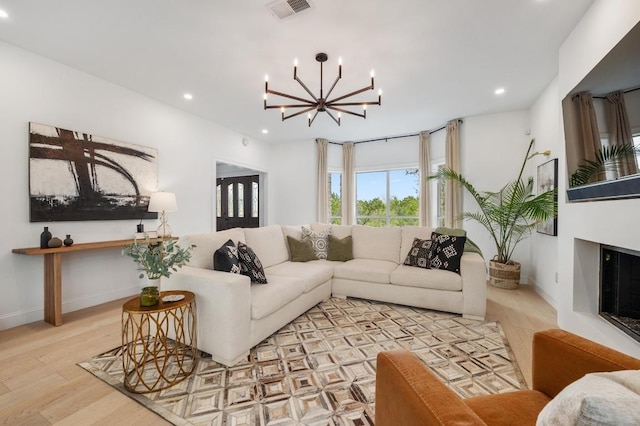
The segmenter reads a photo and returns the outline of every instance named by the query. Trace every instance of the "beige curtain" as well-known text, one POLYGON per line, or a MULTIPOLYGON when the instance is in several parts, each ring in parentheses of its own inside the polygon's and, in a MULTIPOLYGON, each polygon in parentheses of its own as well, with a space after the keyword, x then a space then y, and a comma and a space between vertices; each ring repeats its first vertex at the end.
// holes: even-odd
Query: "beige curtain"
POLYGON ((317 220, 321 223, 327 223, 328 221, 329 200, 328 179, 327 151, 328 143, 327 139, 316 139, 317 149, 317 179, 318 184, 317 201, 317 220))
POLYGON ((578 131, 579 135, 583 142, 579 153, 580 163, 583 159, 593 161, 597 158, 595 154, 601 147, 601 143, 592 96, 590 92, 582 92, 575 95, 573 100, 576 104, 578 112, 579 127, 578 131))
POLYGON ((353 155, 354 147, 354 143, 351 142, 342 144, 343 152, 343 165, 342 188, 342 225, 353 225, 355 216, 355 183, 353 155))
POLYGON ((426 131, 422 131, 419 135, 419 188, 419 226, 429 227, 431 226, 430 221, 431 216, 429 211, 430 195, 430 182, 427 178, 430 174, 430 153, 429 149, 430 139, 430 132, 426 131))
MULTIPOLYGON (((445 159, 445 166, 459 173, 460 173, 460 148, 459 125, 459 120, 455 119, 448 122, 446 126, 445 159)), ((445 226, 454 228, 461 227, 459 216, 461 212, 461 186, 448 180, 445 189, 445 226)))
MULTIPOLYGON (((633 140, 623 92, 617 91, 606 95, 605 107, 607 118, 607 125, 609 133, 609 145, 619 145, 632 144, 633 140)), ((618 177, 634 174, 638 172, 638 168, 634 157, 621 161, 618 165, 618 177)))

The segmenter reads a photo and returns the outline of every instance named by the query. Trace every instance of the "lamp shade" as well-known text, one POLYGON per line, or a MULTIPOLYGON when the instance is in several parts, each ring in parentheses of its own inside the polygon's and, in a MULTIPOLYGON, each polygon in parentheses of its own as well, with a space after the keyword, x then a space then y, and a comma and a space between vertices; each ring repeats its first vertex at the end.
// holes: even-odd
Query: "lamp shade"
POLYGON ((177 211, 177 206, 175 194, 170 192, 156 192, 151 194, 148 207, 148 212, 172 212, 177 211))

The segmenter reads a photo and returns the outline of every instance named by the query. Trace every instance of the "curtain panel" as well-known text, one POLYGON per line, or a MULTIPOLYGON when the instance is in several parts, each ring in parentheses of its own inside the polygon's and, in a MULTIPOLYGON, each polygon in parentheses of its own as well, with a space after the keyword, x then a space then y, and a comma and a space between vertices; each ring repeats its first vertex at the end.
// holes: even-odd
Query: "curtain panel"
MULTIPOLYGON (((460 147, 459 124, 459 119, 455 119, 447 122, 446 129, 445 156, 445 166, 460 174, 460 147)), ((445 188, 445 226, 454 228, 461 227, 460 219, 461 209, 461 188, 459 184, 447 180, 445 188)))
POLYGON ((431 183, 427 178, 430 174, 430 152, 429 148, 430 142, 430 131, 422 131, 419 135, 419 219, 419 226, 429 227, 431 226, 430 219, 431 217, 429 209, 430 199, 430 187, 431 183))
MULTIPOLYGON (((627 112, 624 94, 621 90, 606 95, 605 107, 607 119, 607 124, 609 135, 609 145, 627 145, 633 143, 633 138, 631 130, 629 118, 627 112)), ((618 177, 626 176, 637 173, 638 169, 635 158, 636 157, 624 159, 617 164, 618 177)))
POLYGON ((343 153, 343 165, 342 188, 342 225, 353 225, 355 217, 355 196, 354 155, 354 142, 349 142, 342 145, 343 153))
POLYGON ((317 151, 317 180, 318 184, 317 195, 317 221, 321 223, 328 223, 329 205, 328 171, 327 154, 328 141, 325 139, 316 139, 317 151))

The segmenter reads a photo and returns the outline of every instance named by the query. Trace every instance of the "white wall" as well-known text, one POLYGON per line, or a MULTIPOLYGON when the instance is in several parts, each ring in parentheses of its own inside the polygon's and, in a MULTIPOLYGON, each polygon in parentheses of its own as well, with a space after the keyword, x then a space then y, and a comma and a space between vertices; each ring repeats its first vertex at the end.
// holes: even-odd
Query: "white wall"
MULTIPOLYGON (((496 191, 500 189, 509 181, 516 179, 530 141, 531 137, 526 134, 529 129, 529 116, 526 110, 512 112, 465 117, 460 131, 461 143, 461 167, 463 176, 479 191, 496 191)), ((480 246, 487 262, 498 253, 487 231, 479 224, 473 221, 465 221, 464 226, 467 230, 469 237, 480 246)), ((530 240, 526 239, 520 243, 514 253, 513 259, 521 263, 521 283, 527 283, 530 267, 529 262, 530 240)), ((464 193, 463 200, 463 211, 478 211, 478 206, 469 194, 464 193)))
MULTIPOLYGON (((543 151, 550 149, 552 154, 548 157, 536 156, 529 161, 530 174, 536 177, 537 166, 554 158, 560 158, 558 162, 558 174, 559 180, 564 179, 566 172, 564 157, 564 147, 561 126, 561 106, 558 93, 558 78, 556 77, 548 86, 538 98, 530 110, 531 126, 531 137, 536 139, 536 151, 543 151)), ((535 286, 535 291, 554 307, 557 305, 558 289, 556 278, 558 271, 558 237, 537 233, 532 233, 531 242, 531 258, 530 262, 532 266, 529 276, 530 283, 535 286)), ((559 216, 558 233, 563 232, 564 216, 559 216)), ((563 196, 564 192, 559 192, 559 197, 563 196)))
MULTIPOLYGON (((559 326, 635 356, 640 356, 640 344, 599 317, 594 309, 593 282, 597 282, 590 264, 598 260, 592 255, 599 242, 640 251, 640 229, 637 224, 637 214, 640 210, 640 199, 575 203, 567 203, 565 196, 567 178, 565 168, 561 167, 562 174, 559 180, 559 218, 558 257, 561 261, 558 266, 559 280, 556 296, 559 326)), ((640 19, 640 3, 636 0, 596 0, 560 49, 559 83, 557 104, 606 54, 640 19)), ((564 167, 565 155, 560 153, 560 162, 564 167)), ((560 131, 557 139, 565 140, 560 131)))
MULTIPOLYGON (((130 238, 135 230, 136 221, 118 221, 29 223, 28 170, 28 122, 33 121, 155 148, 159 151, 159 188, 177 193, 179 212, 169 213, 169 220, 176 235, 213 229, 213 195, 216 161, 223 161, 265 171, 269 170, 270 146, 252 140, 248 147, 242 146, 242 136, 211 122, 167 106, 89 75, 4 43, 0 41, 0 140, 3 146, 2 198, 4 202, 0 214, 3 231, 0 241, 0 280, 3 294, 0 300, 0 329, 43 319, 43 256, 23 256, 10 253, 13 248, 38 246, 42 227, 47 225, 55 236, 71 235, 77 243, 130 238)), ((118 248, 70 253, 63 256, 63 313, 137 293, 140 285, 134 263, 130 259, 122 257, 118 248)), ((153 221, 146 221, 147 229, 153 229, 158 225, 153 221)))

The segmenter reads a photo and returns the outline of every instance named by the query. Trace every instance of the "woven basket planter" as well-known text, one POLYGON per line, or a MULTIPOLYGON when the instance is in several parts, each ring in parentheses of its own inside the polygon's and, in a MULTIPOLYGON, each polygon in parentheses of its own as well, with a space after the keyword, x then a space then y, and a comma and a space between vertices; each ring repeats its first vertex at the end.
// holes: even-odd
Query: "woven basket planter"
POLYGON ((510 261, 506 264, 497 262, 491 260, 489 266, 489 270, 490 284, 496 287, 506 289, 515 289, 519 287, 521 268, 520 262, 510 261))

